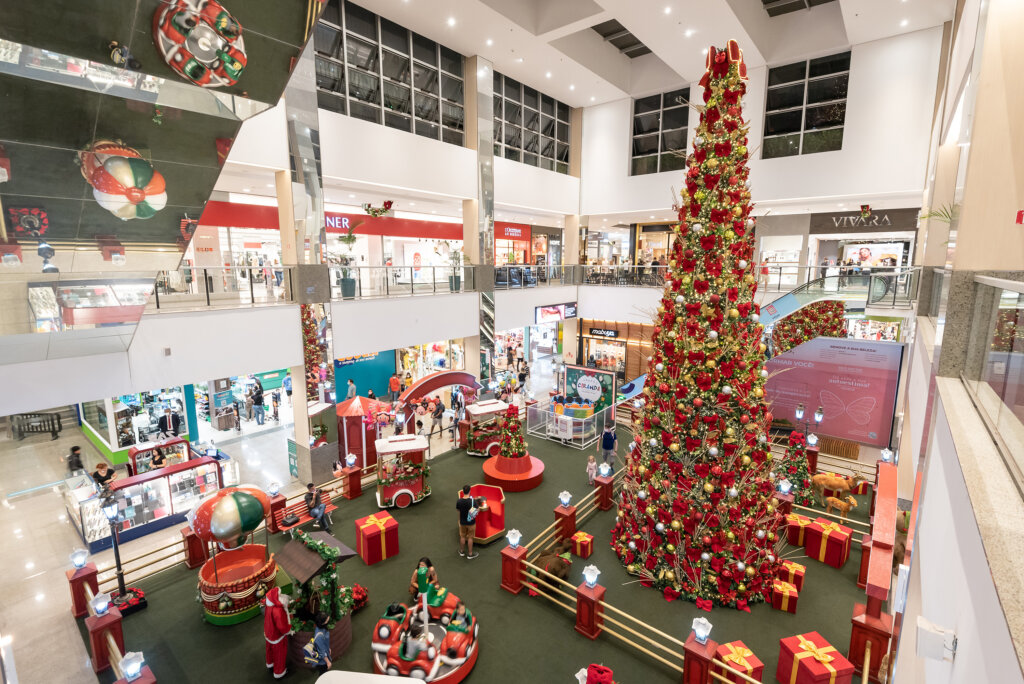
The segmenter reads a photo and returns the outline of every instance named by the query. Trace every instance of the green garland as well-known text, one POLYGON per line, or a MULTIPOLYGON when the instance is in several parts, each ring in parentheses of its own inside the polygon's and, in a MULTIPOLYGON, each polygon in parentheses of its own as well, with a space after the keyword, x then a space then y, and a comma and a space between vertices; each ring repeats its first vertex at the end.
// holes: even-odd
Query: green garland
MULTIPOLYGON (((332 546, 316 540, 298 528, 294 528, 291 532, 292 538, 300 541, 309 549, 315 552, 327 562, 327 566, 306 584, 297 586, 295 599, 298 605, 303 605, 308 601, 312 591, 318 591, 321 596, 321 609, 328 613, 329 618, 328 629, 333 629, 336 623, 351 611, 354 605, 354 598, 352 588, 338 583, 337 565, 340 557, 340 551, 332 546)), ((296 631, 315 631, 314 621, 301 619, 297 616, 293 616, 291 622, 292 629, 296 631)))
POLYGON ((407 469, 412 468, 414 472, 407 472, 387 478, 380 479, 379 482, 382 486, 388 486, 397 484, 403 482, 415 481, 421 477, 425 478, 430 476, 430 469, 428 465, 422 464, 406 463, 403 468, 407 469))

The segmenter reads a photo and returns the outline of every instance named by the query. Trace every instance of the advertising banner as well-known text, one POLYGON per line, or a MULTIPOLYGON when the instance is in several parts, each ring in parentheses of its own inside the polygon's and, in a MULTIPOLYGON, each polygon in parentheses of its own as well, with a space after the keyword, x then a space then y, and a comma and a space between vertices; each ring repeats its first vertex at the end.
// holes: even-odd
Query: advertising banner
POLYGON ((824 419, 815 433, 881 447, 888 446, 893 419, 904 345, 897 342, 853 340, 820 337, 799 345, 793 349, 768 361, 767 368, 770 374, 766 387, 767 397, 775 416, 795 422, 794 412, 798 404, 803 404, 809 416, 820 405, 824 410, 824 419))
POLYGON ((395 372, 396 366, 394 349, 380 352, 359 355, 335 360, 335 378, 342 392, 341 396, 343 400, 348 378, 352 378, 356 385, 358 395, 367 397, 367 390, 372 389, 378 398, 387 398, 389 377, 395 372))
POLYGON ((616 375, 614 371, 605 371, 579 366, 565 365, 565 387, 566 395, 570 397, 577 395, 582 399, 593 403, 595 415, 599 413, 604 409, 614 405, 616 392, 616 375))

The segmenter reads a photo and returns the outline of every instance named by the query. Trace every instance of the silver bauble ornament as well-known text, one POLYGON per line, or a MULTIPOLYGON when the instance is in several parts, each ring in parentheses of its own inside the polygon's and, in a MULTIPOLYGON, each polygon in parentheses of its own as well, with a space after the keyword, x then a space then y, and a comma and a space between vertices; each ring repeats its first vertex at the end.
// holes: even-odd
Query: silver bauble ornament
POLYGON ((755 323, 759 321, 759 314, 755 313, 751 313, 750 316, 750 320, 755 323))
POLYGON ((742 561, 738 561, 736 564, 736 569, 740 572, 744 572, 746 568, 746 564, 742 561))
POLYGON ((709 553, 705 552, 702 552, 700 556, 701 560, 706 562, 710 560, 711 557, 709 553))
POLYGON ((659 441, 655 438, 651 438, 649 441, 649 445, 652 447, 657 447, 659 441))
POLYGON ((634 550, 636 549, 636 545, 634 541, 629 541, 628 543, 628 547, 630 550, 634 550))
POLYGON ((758 539, 764 539, 764 538, 766 534, 765 530, 761 529, 758 529, 755 534, 758 539))
POLYGON ((678 304, 682 304, 685 302, 685 298, 681 295, 677 295, 675 298, 675 303, 678 304))
POLYGON ((658 533, 663 533, 665 529, 664 524, 660 522, 656 524, 655 528, 658 533))
POLYGON ((731 395, 733 389, 729 386, 727 385, 722 388, 722 393, 726 395, 731 395))
POLYGON ((745 269, 748 265, 746 260, 739 260, 738 264, 737 264, 740 269, 745 269))
POLYGON ((639 490, 637 494, 637 498, 641 500, 645 500, 647 498, 647 494, 645 490, 639 490))
POLYGON ((735 498, 739 495, 739 491, 734 487, 728 490, 728 494, 730 498, 735 498))
POLYGON ((713 446, 708 449, 708 454, 713 457, 717 456, 719 452, 717 448, 713 446))
POLYGON ((665 368, 663 363, 657 363, 655 366, 656 371, 661 372, 662 372, 665 368))
POLYGON ((716 340, 718 337, 718 332, 713 330, 709 331, 708 335, 711 340, 716 340))

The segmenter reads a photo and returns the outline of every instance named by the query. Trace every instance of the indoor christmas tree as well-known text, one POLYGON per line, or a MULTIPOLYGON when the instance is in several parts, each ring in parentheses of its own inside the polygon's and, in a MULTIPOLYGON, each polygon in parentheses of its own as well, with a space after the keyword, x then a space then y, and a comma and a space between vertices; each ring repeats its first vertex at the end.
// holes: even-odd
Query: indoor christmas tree
POLYGON ((526 455, 526 445, 523 437, 522 424, 518 408, 513 405, 508 407, 501 423, 500 446, 500 456, 506 458, 519 458, 526 455))
POLYGON ((778 564, 778 528, 783 518, 775 506, 770 446, 766 435, 772 419, 764 401, 765 353, 757 307, 753 300, 756 284, 750 263, 754 244, 748 176, 747 127, 740 112, 746 72, 737 43, 730 41, 725 51, 709 48, 706 73, 701 81, 705 102, 688 167, 663 296, 654 323, 653 348, 644 395, 644 406, 636 423, 612 545, 627 569, 661 590, 667 600, 682 596, 709 610, 713 602, 742 609, 769 596, 778 564))
POLYGON ((778 478, 788 480, 791 485, 790 494, 794 495, 794 503, 804 506, 811 506, 814 500, 806 454, 806 436, 801 432, 794 430, 790 435, 785 454, 775 466, 775 471, 778 478))
POLYGON ((785 352, 806 341, 819 337, 846 337, 845 318, 845 302, 836 300, 825 300, 811 303, 776 323, 772 332, 773 353, 777 355, 785 352))
POLYGON ((306 396, 311 401, 315 401, 318 396, 318 390, 320 379, 320 365, 323 359, 323 349, 319 339, 317 324, 313 312, 313 305, 304 304, 300 306, 302 331, 306 390, 306 396))

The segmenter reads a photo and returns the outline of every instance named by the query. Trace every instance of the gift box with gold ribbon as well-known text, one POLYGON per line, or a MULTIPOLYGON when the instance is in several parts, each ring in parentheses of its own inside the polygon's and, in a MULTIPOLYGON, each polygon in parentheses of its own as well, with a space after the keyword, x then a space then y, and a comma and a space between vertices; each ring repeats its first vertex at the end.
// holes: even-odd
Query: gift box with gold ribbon
POLYGON ((780 639, 780 651, 776 675, 777 681, 786 684, 851 684, 854 672, 854 665, 831 645, 816 631, 780 639))
POLYGON ((805 544, 805 530, 813 521, 808 517, 791 513, 786 516, 787 529, 786 527, 787 540, 790 545, 803 547, 805 544))
POLYGON ((762 681, 764 665, 742 641, 737 640, 729 643, 719 645, 716 651, 716 657, 712 664, 712 671, 717 672, 729 680, 741 684, 747 684, 745 680, 735 673, 740 672, 758 681, 762 681), (719 659, 729 666, 725 668, 719 661, 719 659))
POLYGON ((578 531, 570 538, 573 546, 573 553, 581 558, 585 559, 591 556, 593 549, 593 535, 580 531, 578 531))
POLYGON ((806 567, 803 565, 790 560, 783 560, 778 569, 776 575, 780 580, 787 582, 795 586, 798 591, 802 591, 806 567))
POLYGON ((799 597, 799 593, 797 589, 793 584, 779 579, 774 579, 772 589, 772 605, 775 609, 795 614, 797 609, 797 602, 799 597))
POLYGON ((388 512, 379 512, 355 521, 357 532, 357 550, 360 556, 367 565, 371 565, 393 556, 399 552, 398 522, 388 512))
POLYGON ((836 568, 842 568, 849 557, 853 530, 835 522, 820 517, 806 527, 805 540, 807 556, 836 568))

